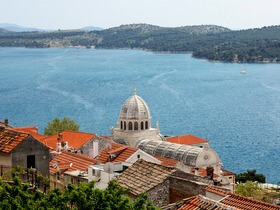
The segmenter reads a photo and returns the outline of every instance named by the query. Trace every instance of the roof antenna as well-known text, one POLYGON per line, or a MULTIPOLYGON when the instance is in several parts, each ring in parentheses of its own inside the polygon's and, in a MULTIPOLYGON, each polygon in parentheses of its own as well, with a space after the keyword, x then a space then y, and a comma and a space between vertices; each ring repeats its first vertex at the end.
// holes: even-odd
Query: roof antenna
POLYGON ((136 85, 134 86, 134 90, 133 94, 136 95, 136 85))

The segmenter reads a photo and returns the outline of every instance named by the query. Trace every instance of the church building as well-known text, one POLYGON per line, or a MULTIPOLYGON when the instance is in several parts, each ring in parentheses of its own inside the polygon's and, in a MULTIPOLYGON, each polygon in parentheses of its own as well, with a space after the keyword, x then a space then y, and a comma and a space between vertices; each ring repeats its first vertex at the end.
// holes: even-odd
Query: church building
POLYGON ((188 172, 199 170, 201 168, 213 167, 215 174, 219 175, 222 173, 221 168, 221 162, 217 153, 207 144, 204 146, 197 144, 190 145, 170 142, 168 140, 165 136, 161 134, 158 123, 156 124, 156 128, 152 128, 152 121, 149 108, 145 100, 136 94, 136 89, 134 89, 133 95, 126 100, 121 109, 118 121, 116 127, 111 127, 111 136, 112 140, 118 143, 136 147, 151 155, 168 158, 179 161, 176 167, 188 172))

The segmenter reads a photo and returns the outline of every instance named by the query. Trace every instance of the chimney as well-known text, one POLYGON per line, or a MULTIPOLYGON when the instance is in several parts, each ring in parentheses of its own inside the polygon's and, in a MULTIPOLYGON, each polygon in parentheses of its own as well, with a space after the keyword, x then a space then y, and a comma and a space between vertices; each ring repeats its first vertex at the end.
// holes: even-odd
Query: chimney
POLYGON ((93 154, 92 152, 93 158, 96 158, 98 155, 99 154, 98 149, 98 141, 94 141, 93 144, 93 154))
POLYGON ((9 123, 8 119, 6 118, 4 121, 5 126, 7 127, 9 123))
POLYGON ((62 140, 62 134, 60 133, 58 133, 57 144, 57 149, 56 147, 57 152, 61 152, 62 148, 61 142, 62 140))
POLYGON ((62 141, 63 137, 64 136, 60 133, 58 133, 58 139, 56 140, 61 141, 62 141))
POLYGON ((210 177, 211 180, 213 180, 214 174, 214 168, 211 166, 209 166, 206 168, 207 176, 210 177))
POLYGON ((195 167, 195 175, 199 176, 199 167, 195 167))

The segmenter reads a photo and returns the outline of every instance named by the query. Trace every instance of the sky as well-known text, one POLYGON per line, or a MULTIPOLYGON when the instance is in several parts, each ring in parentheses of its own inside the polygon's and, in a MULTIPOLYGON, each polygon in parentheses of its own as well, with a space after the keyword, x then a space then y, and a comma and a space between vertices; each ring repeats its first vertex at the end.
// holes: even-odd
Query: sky
POLYGON ((260 27, 272 25, 280 25, 280 0, 0 0, 0 23, 12 23, 24 26, 41 28, 46 29, 69 29, 80 28, 86 26, 95 26, 103 28, 115 27, 123 24, 140 23, 144 23, 162 26, 174 27, 190 25, 213 24, 223 26, 232 29, 243 29, 260 27))

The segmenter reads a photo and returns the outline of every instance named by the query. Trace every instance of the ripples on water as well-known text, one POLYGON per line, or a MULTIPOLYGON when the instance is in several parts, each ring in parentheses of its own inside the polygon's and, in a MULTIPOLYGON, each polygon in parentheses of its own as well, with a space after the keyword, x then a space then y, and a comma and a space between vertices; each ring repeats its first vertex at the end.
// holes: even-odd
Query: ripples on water
POLYGON ((254 169, 265 174, 270 182, 276 183, 280 181, 280 91, 280 65, 274 64, 247 64, 213 63, 202 60, 193 59, 190 55, 176 54, 155 54, 143 51, 125 50, 53 49, 0 48, 0 119, 8 117, 12 125, 19 126, 37 125, 41 131, 52 118, 67 116, 75 119, 80 125, 82 130, 105 135, 109 135, 109 126, 116 123, 120 109, 125 100, 132 94, 133 86, 137 85, 137 93, 144 98, 150 107, 154 125, 158 119, 162 134, 174 135, 190 133, 210 140, 211 146, 218 152, 226 168, 237 173, 250 169, 254 169), (239 74, 245 68, 248 74, 239 74))

